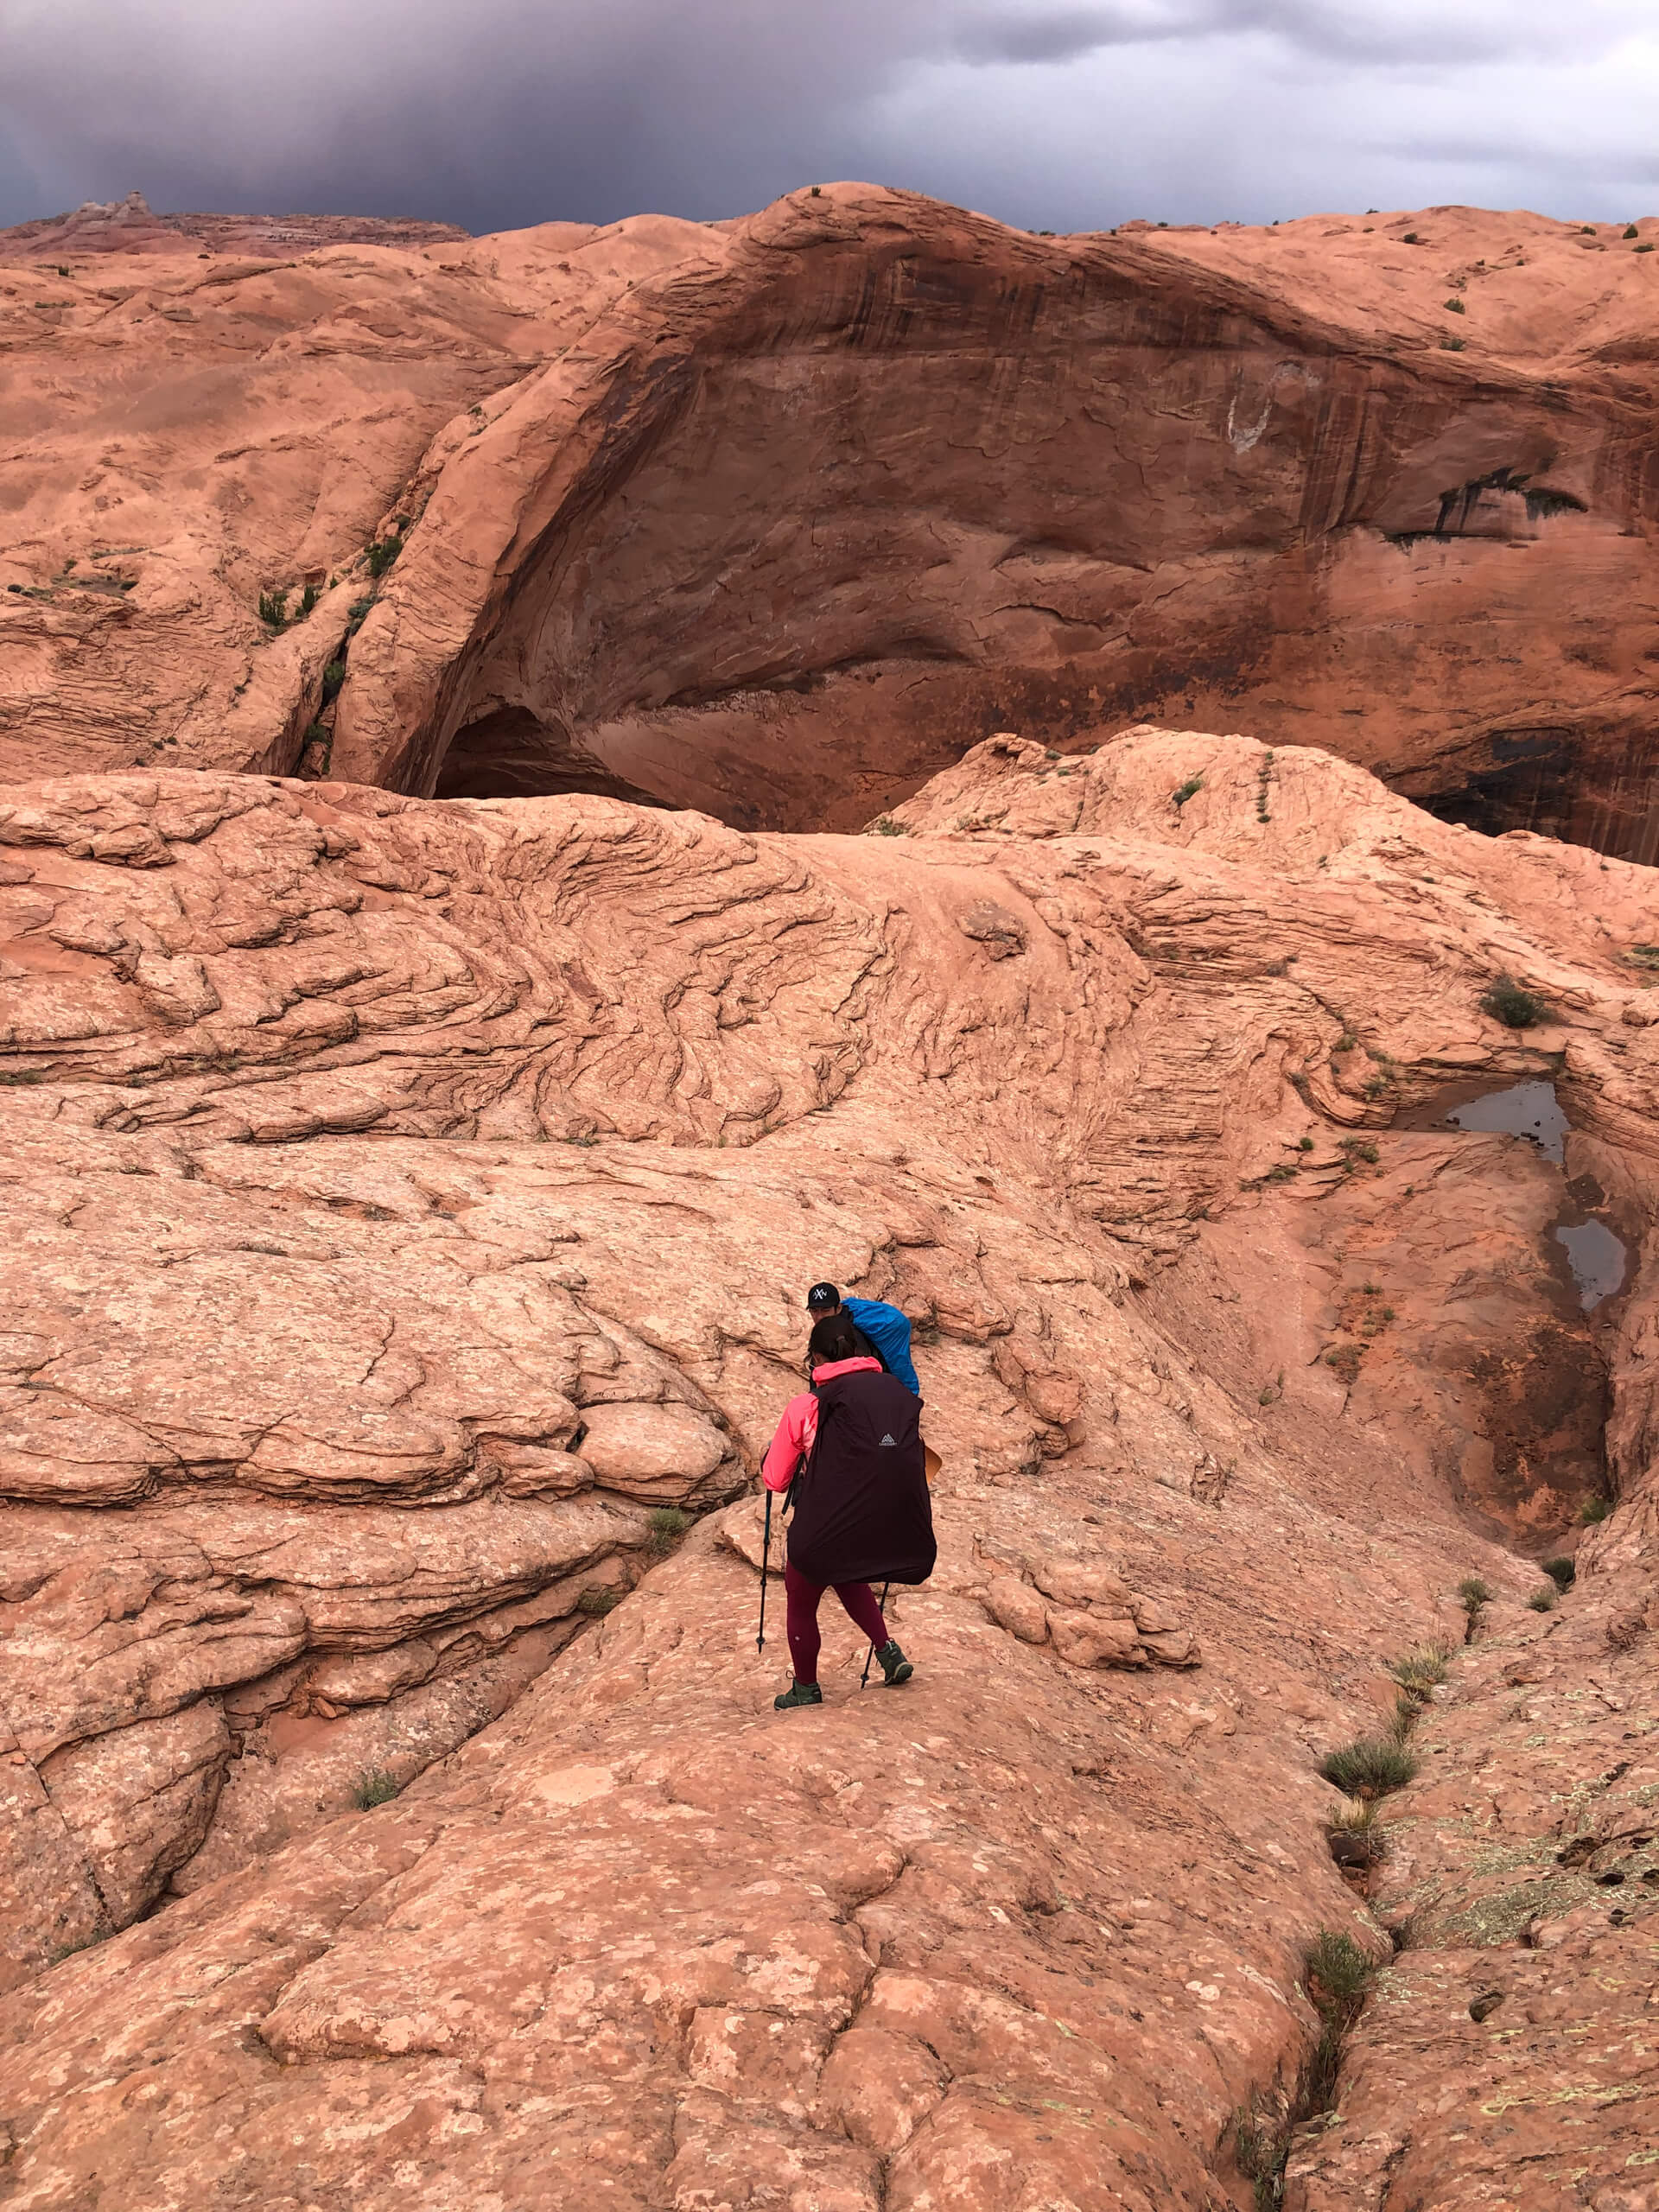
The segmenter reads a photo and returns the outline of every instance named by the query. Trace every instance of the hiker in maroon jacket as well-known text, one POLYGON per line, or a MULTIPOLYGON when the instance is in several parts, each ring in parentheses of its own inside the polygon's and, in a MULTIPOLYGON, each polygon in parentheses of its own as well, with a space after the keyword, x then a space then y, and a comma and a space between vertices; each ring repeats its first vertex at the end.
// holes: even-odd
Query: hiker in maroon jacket
POLYGON ((830 1586, 855 1624, 871 1641, 888 1688, 909 1680, 913 1668, 890 1634, 869 1583, 875 1580, 918 1585, 930 1576, 937 1557, 916 1395, 873 1357, 859 1356, 853 1324, 843 1312, 816 1323, 808 1345, 812 1388, 790 1402, 763 1462, 763 1480, 773 1492, 796 1486, 785 1562, 786 1630, 794 1675, 793 1687, 774 1700, 777 1710, 823 1703, 817 1676, 821 1641, 817 1614, 824 1589, 830 1586))

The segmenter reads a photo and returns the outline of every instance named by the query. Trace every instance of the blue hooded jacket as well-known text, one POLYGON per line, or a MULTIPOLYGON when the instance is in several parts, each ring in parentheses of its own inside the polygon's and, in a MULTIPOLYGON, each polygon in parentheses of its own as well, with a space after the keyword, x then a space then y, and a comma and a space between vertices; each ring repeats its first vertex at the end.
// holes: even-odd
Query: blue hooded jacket
POLYGON ((922 1394, 911 1353, 912 1324, 900 1310, 887 1303, 844 1296, 841 1302, 844 1311, 882 1359, 887 1370, 919 1399, 922 1394))

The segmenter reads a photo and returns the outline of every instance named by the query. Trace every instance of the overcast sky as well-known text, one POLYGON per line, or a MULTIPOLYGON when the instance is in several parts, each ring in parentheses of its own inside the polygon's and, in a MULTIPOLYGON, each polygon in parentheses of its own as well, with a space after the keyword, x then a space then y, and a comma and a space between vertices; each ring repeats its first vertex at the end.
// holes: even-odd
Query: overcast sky
POLYGON ((1318 211, 1467 201, 1607 220, 1659 211, 1659 0, 0 0, 0 225, 141 189, 157 209, 410 214, 485 230, 556 218, 602 220, 650 208, 705 218, 748 210, 803 182, 855 176, 920 189, 1031 227, 1094 229, 1126 219, 1263 221, 1318 211))

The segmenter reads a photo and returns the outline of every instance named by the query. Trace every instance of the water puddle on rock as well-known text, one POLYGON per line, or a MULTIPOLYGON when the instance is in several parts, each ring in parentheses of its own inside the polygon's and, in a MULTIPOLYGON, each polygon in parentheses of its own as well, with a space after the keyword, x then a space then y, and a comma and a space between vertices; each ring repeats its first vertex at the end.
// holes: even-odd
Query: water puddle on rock
MULTIPOLYGON (((1473 1132, 1509 1134, 1527 1139, 1557 1167, 1564 1164, 1565 1140, 1571 1126, 1550 1080, 1535 1080, 1492 1090, 1471 1084, 1452 1085, 1395 1123, 1398 1127, 1424 1129, 1449 1126, 1473 1132)), ((1549 1233, 1561 1250, 1582 1312, 1592 1313, 1624 1287, 1628 1275, 1629 1248, 1605 1218, 1605 1195, 1593 1177, 1583 1174, 1565 1185, 1563 1205, 1549 1233)))

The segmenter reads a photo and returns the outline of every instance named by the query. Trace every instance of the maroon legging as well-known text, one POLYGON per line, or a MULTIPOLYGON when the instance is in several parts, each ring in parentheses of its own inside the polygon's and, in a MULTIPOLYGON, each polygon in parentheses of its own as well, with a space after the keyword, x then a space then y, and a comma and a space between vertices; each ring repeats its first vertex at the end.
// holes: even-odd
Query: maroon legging
POLYGON ((818 1607, 825 1588, 832 1586, 842 1606, 859 1629, 880 1650, 890 1637, 879 1605, 868 1582, 850 1582, 830 1586, 814 1585, 786 1561, 785 1573, 787 1638, 796 1681, 810 1685, 817 1682, 821 1638, 817 1620, 818 1607))

